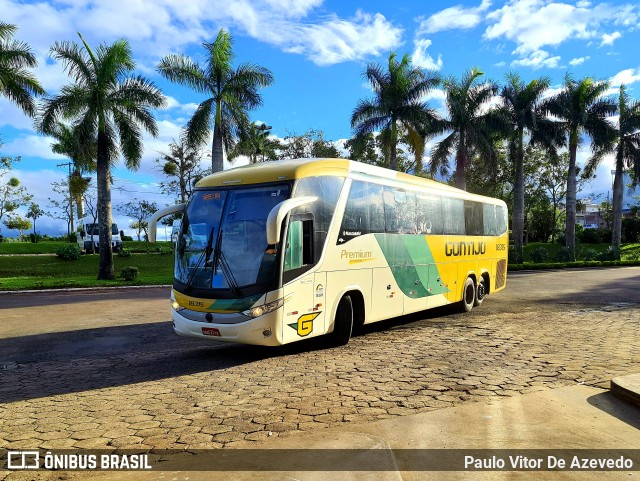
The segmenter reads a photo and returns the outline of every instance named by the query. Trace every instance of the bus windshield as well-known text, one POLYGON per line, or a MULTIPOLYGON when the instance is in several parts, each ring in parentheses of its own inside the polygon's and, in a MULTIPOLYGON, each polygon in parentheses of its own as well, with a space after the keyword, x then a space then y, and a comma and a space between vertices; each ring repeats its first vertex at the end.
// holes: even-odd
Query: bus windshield
POLYGON ((175 278, 180 284, 200 289, 232 289, 266 282, 273 279, 276 267, 274 250, 268 248, 266 236, 266 224, 267 216, 274 206, 287 199, 290 193, 290 185, 285 184, 278 185, 195 191, 183 217, 176 248, 175 278))

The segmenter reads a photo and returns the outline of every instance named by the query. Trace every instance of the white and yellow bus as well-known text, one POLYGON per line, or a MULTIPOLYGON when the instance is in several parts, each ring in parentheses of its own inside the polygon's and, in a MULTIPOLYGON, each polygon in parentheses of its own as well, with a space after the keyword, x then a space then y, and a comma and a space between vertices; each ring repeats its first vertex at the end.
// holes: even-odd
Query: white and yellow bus
POLYGON ((280 161, 236 168, 206 177, 197 184, 188 205, 173 206, 159 211, 150 220, 150 240, 155 240, 155 224, 160 217, 184 209, 176 247, 175 274, 171 296, 173 327, 178 335, 259 345, 280 345, 322 335, 329 335, 335 345, 348 343, 354 325, 365 324, 452 303, 467 311, 481 304, 486 295, 505 288, 508 244, 506 204, 502 201, 471 194, 441 183, 345 159, 305 159, 280 161))

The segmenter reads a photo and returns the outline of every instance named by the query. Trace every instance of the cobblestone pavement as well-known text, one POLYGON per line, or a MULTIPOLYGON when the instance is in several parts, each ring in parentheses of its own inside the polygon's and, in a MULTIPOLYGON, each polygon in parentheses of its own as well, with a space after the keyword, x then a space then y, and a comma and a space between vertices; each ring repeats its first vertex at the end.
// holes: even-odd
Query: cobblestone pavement
POLYGON ((167 316, 168 301, 158 301, 154 295, 118 304, 129 316, 98 308, 94 301, 5 309, 13 335, 0 340, 0 379, 0 448, 220 448, 327 427, 411 414, 477 401, 489 402, 504 397, 580 383, 606 388, 611 377, 640 371, 640 297, 635 286, 640 285, 640 268, 588 271, 568 271, 511 275, 507 291, 488 297, 483 306, 465 315, 442 309, 368 326, 345 347, 328 349, 316 340, 276 349, 207 343, 174 337, 169 322, 157 322, 167 316), (33 317, 40 308, 65 313, 62 326, 33 317), (92 319, 114 319, 94 329, 86 329, 92 319), (34 323, 47 325, 48 334, 34 335, 34 323), (15 336, 21 322, 27 335, 15 336), (72 330, 74 322, 83 329, 72 330))

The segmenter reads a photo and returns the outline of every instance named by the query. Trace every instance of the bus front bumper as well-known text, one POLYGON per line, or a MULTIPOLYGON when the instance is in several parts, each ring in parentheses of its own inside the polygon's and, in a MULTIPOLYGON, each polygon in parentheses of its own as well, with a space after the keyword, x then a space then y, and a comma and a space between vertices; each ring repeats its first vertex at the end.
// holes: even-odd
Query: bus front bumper
POLYGON ((281 309, 263 315, 243 322, 231 324, 211 322, 194 321, 186 318, 174 309, 171 308, 174 332, 178 335, 186 337, 193 337, 212 341, 233 342, 246 344, 272 346, 281 345, 280 333, 277 328, 280 324, 279 320, 281 309))

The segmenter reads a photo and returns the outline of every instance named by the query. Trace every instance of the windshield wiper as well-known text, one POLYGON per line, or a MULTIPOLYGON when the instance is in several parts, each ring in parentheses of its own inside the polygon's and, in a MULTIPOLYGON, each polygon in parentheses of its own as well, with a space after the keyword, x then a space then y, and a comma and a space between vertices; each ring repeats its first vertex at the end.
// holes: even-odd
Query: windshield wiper
POLYGON ((195 265, 193 266, 185 285, 185 291, 189 291, 192 287, 192 283, 199 268, 204 263, 205 268, 213 250, 212 248, 214 231, 215 231, 215 226, 213 226, 208 237, 207 244, 198 259, 195 265))
POLYGON ((222 239, 223 231, 221 228, 218 233, 218 234, 214 251, 212 275, 212 278, 217 268, 218 263, 220 264, 222 273, 228 285, 233 293, 240 296, 240 290, 236 280, 235 279, 222 250, 222 239))

